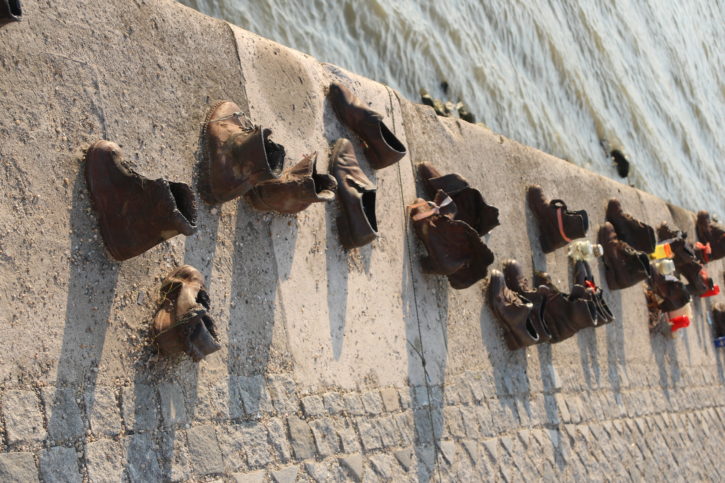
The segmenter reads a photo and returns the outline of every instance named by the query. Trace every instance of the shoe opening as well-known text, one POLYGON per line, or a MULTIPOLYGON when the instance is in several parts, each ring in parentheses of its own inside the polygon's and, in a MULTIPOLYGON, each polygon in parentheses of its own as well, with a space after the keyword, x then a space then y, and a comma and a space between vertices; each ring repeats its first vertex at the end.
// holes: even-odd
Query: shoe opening
POLYGON ((22 16, 22 11, 21 7, 20 0, 9 0, 9 4, 10 12, 13 15, 18 18, 22 16))
POLYGON ((284 146, 272 141, 267 137, 272 133, 265 129, 264 136, 264 147, 267 157, 268 165, 271 171, 275 176, 279 176, 283 168, 284 160, 286 154, 284 146))
POLYGON ((182 183, 174 183, 172 182, 168 184, 174 200, 179 211, 188 222, 188 223, 194 227, 196 226, 197 218, 197 211, 195 198, 190 188, 186 185, 182 183))
POLYGON ((203 289, 198 292, 196 299, 196 302, 200 304, 208 310, 210 307, 210 299, 208 293, 204 290, 203 289))
POLYGON ((207 330, 212 336, 215 340, 219 340, 217 334, 215 330, 215 325, 213 320, 209 315, 205 314, 202 318, 202 320, 207 330))
POLYGON ((532 323, 530 317, 526 322, 526 329, 529 335, 533 340, 537 341, 539 340, 539 336, 534 327, 532 323))
POLYGON ((365 191, 362 195, 362 201, 364 212, 368 221, 374 232, 378 232, 377 222, 375 208, 376 191, 365 191))
POLYGON ((403 153, 407 152, 405 147, 392 132, 388 129, 386 125, 381 120, 380 125, 380 130, 383 138, 390 147, 394 150, 403 153))

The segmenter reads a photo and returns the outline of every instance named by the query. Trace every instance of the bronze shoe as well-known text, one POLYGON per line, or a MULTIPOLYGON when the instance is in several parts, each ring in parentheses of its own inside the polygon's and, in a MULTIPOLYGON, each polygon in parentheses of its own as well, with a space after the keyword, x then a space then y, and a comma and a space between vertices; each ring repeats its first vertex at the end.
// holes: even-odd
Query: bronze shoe
MULTIPOLYGON (((492 311, 504 332, 504 339, 509 349, 513 351, 528 346, 544 342, 541 332, 537 331, 535 315, 537 310, 541 311, 541 305, 537 309, 533 303, 507 287, 503 274, 499 271, 494 269, 490 274, 487 298, 492 311)), ((541 315, 539 312, 539 320, 541 315)))
POLYGON ((115 143, 101 140, 95 143, 88 149, 85 159, 85 176, 92 203, 98 216, 98 221, 101 234, 110 255, 117 260, 125 260, 141 254, 156 245, 179 234, 192 235, 196 230, 196 205, 194 196, 189 186, 183 183, 170 182, 164 179, 150 180, 124 167, 121 162, 122 156, 120 147, 115 143))
POLYGON ((453 199, 457 208, 456 219, 467 223, 477 231, 480 236, 487 234, 490 230, 499 225, 499 209, 487 204, 479 190, 470 187, 466 179, 456 173, 442 175, 431 163, 423 162, 418 166, 418 172, 423 181, 429 196, 433 197, 438 190, 442 190, 453 199))
POLYGON ((588 229, 588 216, 586 211, 569 211, 565 203, 561 200, 548 201, 539 185, 532 185, 527 188, 527 200, 539 227, 539 238, 543 253, 549 253, 565 246, 574 239, 584 237, 588 229))
POLYGON ((260 211, 269 211, 286 214, 292 214, 300 212, 313 203, 320 202, 328 202, 334 200, 337 183, 332 176, 325 174, 319 174, 316 168, 317 152, 310 156, 306 156, 294 166, 284 171, 278 178, 262 181, 257 184, 243 196, 256 209, 260 211))
POLYGON ((552 336, 551 343, 557 343, 569 338, 582 329, 598 326, 596 304, 589 299, 583 286, 575 285, 571 294, 562 293, 553 283, 550 276, 545 272, 535 272, 534 283, 539 291, 546 289, 547 297, 544 313, 545 323, 552 336))
POLYGON ((160 292, 161 297, 160 306, 155 315, 153 323, 152 333, 161 355, 169 356, 182 352, 190 356, 197 363, 206 356, 220 349, 213 319, 208 315, 209 303, 209 298, 204 285, 204 277, 198 270, 188 264, 176 269, 163 280, 160 292))
POLYGON ((689 293, 685 286, 679 279, 672 275, 663 275, 656 270, 653 270, 650 280, 650 285, 657 302, 657 306, 661 311, 668 312, 674 311, 683 307, 690 302, 691 298, 689 293))
POLYGON ((588 262, 584 260, 579 260, 575 262, 574 271, 575 284, 580 286, 585 287, 596 307, 598 325, 610 323, 615 320, 613 313, 604 299, 602 290, 596 285, 591 268, 588 262))
POLYGON ((347 249, 364 246, 372 242, 378 235, 377 219, 375 210, 376 188, 361 169, 355 155, 353 147, 349 140, 342 138, 335 143, 331 156, 331 170, 337 182, 338 188, 337 193, 342 209, 342 214, 337 220, 338 230, 342 245, 347 249))
POLYGON ((612 224, 619 238, 634 248, 647 254, 653 253, 656 245, 655 233, 652 227, 636 219, 629 214, 624 212, 620 201, 616 199, 610 199, 606 211, 606 221, 612 224))
POLYGON ((0 0, 0 26, 4 25, 11 22, 22 21, 22 8, 20 0, 0 0))
POLYGON ((630 287, 649 278, 652 272, 648 255, 638 251, 617 237, 617 233, 611 223, 607 222, 600 227, 598 242, 604 249, 603 259, 607 283, 610 290, 618 290, 630 287))
POLYGON ((688 290, 692 295, 701 296, 714 288, 714 280, 708 276, 702 265, 699 261, 694 246, 686 240, 687 234, 679 230, 673 230, 666 223, 662 223, 658 228, 658 237, 661 242, 668 242, 673 253, 673 259, 677 274, 684 276, 688 283, 688 290))
POLYGON ((222 101, 213 106, 208 115, 205 126, 205 138, 208 162, 206 186, 204 198, 213 203, 219 203, 228 201, 245 194, 260 182, 275 179, 282 168, 285 155, 284 147, 269 140, 272 131, 252 124, 237 104, 227 101, 222 101))
POLYGON ((725 226, 719 224, 712 221, 710 214, 706 211, 699 211, 697 214, 696 231, 699 242, 703 245, 701 249, 701 257, 703 264, 713 260, 717 260, 725 257, 725 226))
POLYGON ((388 128, 383 121, 383 117, 368 107, 348 89, 340 84, 334 83, 329 86, 328 97, 335 112, 339 119, 361 139, 366 157, 374 169, 381 169, 396 163, 405 156, 407 152, 406 148, 388 128))

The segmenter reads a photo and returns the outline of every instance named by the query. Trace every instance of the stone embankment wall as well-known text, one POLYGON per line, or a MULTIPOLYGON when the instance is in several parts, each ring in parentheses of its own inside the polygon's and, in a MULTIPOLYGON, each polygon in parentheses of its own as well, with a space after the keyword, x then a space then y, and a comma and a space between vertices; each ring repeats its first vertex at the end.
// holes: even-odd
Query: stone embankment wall
MULTIPOLYGON (((718 478, 725 419, 723 356, 714 351, 706 316, 713 300, 696 300, 694 325, 674 339, 650 334, 641 287, 606 294, 618 321, 603 328, 586 330, 564 343, 509 353, 483 297, 484 282, 462 291, 450 291, 444 278, 422 275, 417 258, 424 250, 411 232, 404 207, 416 197, 415 164, 426 159, 465 176, 501 211, 502 225, 485 238, 500 263, 508 257, 550 272, 562 287, 571 283, 565 251, 543 256, 523 197, 526 184, 539 182, 550 196, 565 198, 572 208, 589 210, 593 240, 608 198, 617 195, 629 212, 653 224, 667 219, 694 235, 692 214, 466 122, 437 118, 430 109, 408 102, 391 89, 166 0, 24 1, 25 21, 0 28, 0 327, 0 481, 268 481, 383 480, 662 479, 686 481, 718 478), (385 116, 387 123, 409 147, 410 155, 394 167, 375 172, 361 164, 378 186, 379 241, 359 250, 344 252, 336 239, 336 204, 317 205, 292 218, 254 213, 242 200, 213 207, 200 202, 200 230, 193 236, 175 238, 123 264, 108 259, 100 239, 82 173, 84 150, 102 137, 120 143, 130 164, 143 175, 197 184, 202 122, 213 100, 233 99, 288 149, 287 165, 316 150, 325 171, 332 141, 348 134, 325 101, 324 88, 332 81, 342 81, 385 116), (146 342, 160 279, 182 262, 192 264, 205 273, 224 348, 201 363, 157 360, 146 342)), ((722 285, 722 264, 707 267, 722 285)))

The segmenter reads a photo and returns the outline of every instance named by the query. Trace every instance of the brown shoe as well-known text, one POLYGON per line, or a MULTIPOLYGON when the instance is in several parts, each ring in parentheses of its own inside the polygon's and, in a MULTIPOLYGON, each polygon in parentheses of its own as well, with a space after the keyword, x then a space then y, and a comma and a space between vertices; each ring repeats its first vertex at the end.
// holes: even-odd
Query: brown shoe
POLYGON ((337 181, 338 188, 337 195, 342 208, 342 214, 337 221, 338 230, 342 245, 347 249, 364 246, 372 242, 378 235, 378 229, 375 209, 376 193, 376 188, 360 168, 352 145, 349 140, 342 138, 335 143, 331 156, 331 171, 337 181))
POLYGON ((562 292, 554 285, 549 274, 545 272, 535 272, 534 283, 539 289, 545 288, 549 290, 545 307, 544 315, 547 327, 552 335, 552 343, 556 343, 569 338, 582 329, 598 326, 596 305, 588 296, 584 287, 576 284, 569 294, 562 292))
POLYGON ((539 238, 543 252, 548 253, 565 246, 574 239, 584 237, 588 229, 588 216, 586 211, 582 210, 573 212, 568 210, 565 203, 561 200, 547 200, 541 187, 537 185, 528 186, 527 195, 527 201, 537 221, 539 229, 539 238))
POLYGON ((467 223, 477 231, 481 237, 500 224, 498 219, 499 213, 498 209, 487 204, 479 190, 470 187, 469 183, 463 177, 456 173, 441 175, 433 165, 427 162, 422 162, 418 168, 418 172, 423 181, 429 196, 433 197, 439 189, 451 197, 456 204, 457 210, 456 219, 467 223))
POLYGON ((600 229, 598 242, 604 249, 603 259, 608 287, 612 290, 618 290, 630 287, 650 277, 652 271, 649 261, 649 257, 645 254, 636 250, 626 243, 618 238, 615 230, 611 223, 605 222, 600 229))
POLYGON ((0 0, 0 26, 1 26, 7 23, 14 22, 22 20, 22 9, 20 0, 0 0))
POLYGON ((574 270, 575 286, 577 285, 585 287, 596 307, 598 325, 610 323, 615 320, 613 313, 604 299, 602 290, 596 285, 591 268, 588 262, 584 260, 579 260, 575 263, 574 270))
POLYGON ((156 343, 162 355, 168 356, 183 352, 187 354, 196 362, 221 348, 215 329, 213 319, 208 315, 209 303, 209 298, 204 286, 204 279, 202 274, 192 266, 185 265, 176 269, 163 280, 160 292, 161 296, 160 306, 154 318, 152 332, 156 343))
POLYGON ((655 233, 652 227, 636 219, 629 214, 624 212, 620 201, 616 199, 610 199, 606 211, 606 220, 613 225, 618 237, 634 248, 647 254, 653 253, 656 245, 655 233))
MULTIPOLYGON (((544 342, 542 333, 536 330, 536 310, 541 311, 541 305, 537 309, 533 303, 507 287, 502 273, 494 269, 490 274, 488 289, 488 301, 492 311, 504 332, 504 339, 509 349, 513 351, 528 346, 544 342)), ((539 313, 539 321, 542 315, 539 313)), ((548 333, 545 338, 548 340, 548 333)))
POLYGON ((689 293, 685 286, 679 279, 672 275, 663 275, 656 270, 653 270, 650 280, 650 285, 657 301, 658 308, 665 312, 670 312, 681 308, 690 302, 691 298, 689 293))
POLYGON ((244 195, 245 199, 256 209, 260 211, 270 211, 279 213, 290 214, 298 213, 306 208, 311 204, 317 202, 328 202, 334 200, 337 183, 331 175, 316 173, 317 152, 310 156, 306 156, 294 166, 284 171, 279 178, 263 181, 256 185, 244 195))
POLYGON ((213 203, 225 202, 245 194, 260 182, 275 179, 281 170, 285 155, 284 147, 269 140, 272 131, 253 125, 235 102, 223 101, 214 106, 209 112, 205 126, 205 138, 208 162, 207 187, 204 191, 204 197, 213 203))
POLYGON ((456 205, 444 192, 439 190, 433 202, 423 200, 418 198, 411 207, 411 216, 416 234, 426 247, 428 254, 422 261, 424 271, 448 276, 450 285, 456 289, 466 288, 486 276, 488 266, 493 263, 494 255, 482 241, 475 230, 464 222, 455 220, 456 205))
POLYGON ((688 291, 693 295, 700 296, 713 289, 714 285, 713 279, 709 277, 697 257, 694 246, 686 240, 687 234, 679 230, 673 230, 666 223, 662 223, 657 230, 660 242, 668 242, 673 253, 673 259, 677 274, 684 276, 688 283, 688 291))
POLYGON ((334 83, 329 86, 328 97, 335 112, 339 119, 361 139, 366 157, 374 169, 381 169, 394 164, 404 157, 407 152, 406 148, 388 128, 383 121, 382 116, 368 107, 348 89, 340 84, 334 83))
POLYGON ((725 257, 725 226, 719 224, 712 221, 710 215, 707 211, 699 211, 697 215, 696 230, 697 236, 699 241, 702 245, 700 254, 701 260, 705 263, 725 257))
POLYGON ((92 202, 98 217, 100 232, 107 248, 112 257, 117 260, 125 260, 141 254, 156 245, 179 234, 190 235, 196 231, 196 205, 194 196, 189 186, 183 183, 170 182, 164 179, 149 180, 123 166, 121 162, 122 155, 120 147, 115 143, 101 140, 95 143, 88 149, 85 160, 85 175, 92 202))

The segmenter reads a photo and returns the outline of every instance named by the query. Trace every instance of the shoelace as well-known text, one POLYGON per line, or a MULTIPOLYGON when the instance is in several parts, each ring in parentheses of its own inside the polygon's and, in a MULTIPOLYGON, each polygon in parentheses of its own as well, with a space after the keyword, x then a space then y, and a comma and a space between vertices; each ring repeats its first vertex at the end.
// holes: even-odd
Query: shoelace
POLYGON ((453 201, 448 195, 439 206, 432 201, 424 201, 414 204, 408 206, 409 209, 413 209, 428 205, 431 209, 417 214, 412 217, 413 221, 418 221, 427 218, 436 214, 440 214, 440 209, 452 203, 453 201))
POLYGON ((556 207, 557 220, 559 232, 562 238, 568 243, 572 241, 566 234, 564 230, 563 221, 563 216, 562 211, 566 210, 566 206, 562 200, 552 200, 551 204, 556 207))
POLYGON ((710 260, 709 255, 711 255, 712 251, 712 249, 710 243, 703 244, 699 242, 695 242, 695 248, 702 251, 703 257, 703 261, 707 264, 710 260))

